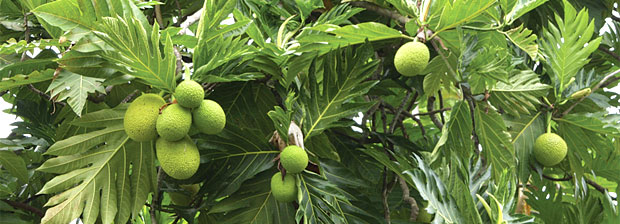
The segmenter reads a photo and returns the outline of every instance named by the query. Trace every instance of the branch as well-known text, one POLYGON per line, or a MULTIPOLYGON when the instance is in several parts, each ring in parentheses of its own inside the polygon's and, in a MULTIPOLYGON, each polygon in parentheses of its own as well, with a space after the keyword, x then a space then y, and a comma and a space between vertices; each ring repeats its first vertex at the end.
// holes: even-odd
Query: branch
POLYGON ((410 204, 411 208, 410 215, 410 221, 415 221, 419 213, 419 208, 416 201, 413 197, 410 196, 410 192, 409 187, 405 181, 402 177, 398 176, 398 181, 399 181, 403 196, 403 201, 404 201, 410 204))
POLYGON ((384 165, 383 180, 382 198, 382 202, 384 210, 384 220, 385 218, 387 224, 391 224, 390 212, 388 200, 388 196, 391 191, 391 188, 388 183, 388 171, 386 167, 384 165))
MULTIPOLYGON (((441 130, 443 127, 443 123, 440 122, 434 114, 429 114, 429 116, 432 122, 441 130)), ((434 106, 435 98, 436 97, 432 96, 428 98, 427 103, 427 108, 429 111, 433 111, 434 106)))
POLYGON ((542 174, 542 177, 549 180, 556 181, 567 181, 572 179, 572 176, 570 175, 566 175, 565 177, 561 178, 556 178, 548 176, 544 174, 542 174))
POLYGON ((389 132, 387 133, 391 134, 393 133, 396 125, 400 119, 399 118, 403 110, 406 103, 411 96, 411 91, 409 90, 407 90, 407 94, 406 95, 399 106, 394 115, 393 121, 391 125, 390 124, 389 132))
POLYGON ((12 201, 4 199, 0 199, 4 202, 8 204, 17 209, 19 209, 31 212, 40 217, 42 217, 44 216, 44 212, 40 209, 21 202, 12 201))
MULTIPOLYGON (((24 21, 25 35, 24 39, 27 43, 29 41, 30 37, 30 30, 28 26, 28 17, 31 13, 29 12, 24 14, 24 21)), ((22 54, 20 62, 25 60, 27 55, 26 54, 27 51, 24 51, 22 54)))
MULTIPOLYGON (((590 179, 589 179, 584 176, 583 178, 585 179, 586 183, 595 188, 595 189, 603 194, 607 194, 607 189, 590 179)), ((554 178, 543 174, 542 177, 549 180, 556 181, 566 181, 571 180, 573 176, 569 174, 566 174, 566 176, 562 178, 554 178)), ((618 197, 612 197, 614 200, 618 197)))
POLYGON ((599 45, 598 50, 600 50, 615 58, 616 60, 620 61, 620 55, 617 54, 604 47, 599 45))
POLYGON ((156 206, 161 207, 161 205, 159 202, 159 197, 160 193, 159 189, 161 185, 161 182, 163 178, 163 174, 162 169, 160 166, 157 173, 157 181, 154 193, 152 199, 152 204, 150 205, 150 209, 151 223, 154 224, 158 224, 157 218, 155 212, 155 208, 156 206))
MULTIPOLYGON (((606 76, 595 86, 591 89, 591 92, 594 92, 600 88, 605 87, 614 82, 608 82, 608 80, 616 80, 620 78, 617 78, 611 79, 613 77, 619 73, 620 73, 620 69, 617 70, 611 73, 606 76)), ((566 110, 561 114, 561 118, 562 117, 566 115, 575 107, 587 97, 587 95, 582 97, 573 104, 566 110)))
POLYGON ((60 104, 58 105, 66 106, 66 103, 58 101, 54 101, 51 97, 42 91, 38 89, 32 84, 28 84, 27 86, 30 90, 44 98, 46 100, 50 101, 55 104, 60 104))
POLYGON ((375 4, 370 2, 360 1, 352 1, 354 2, 349 2, 352 6, 357 7, 364 8, 371 11, 375 12, 380 15, 399 21, 401 24, 405 24, 410 21, 410 19, 404 16, 399 14, 398 12, 383 8, 375 4))
POLYGON ((187 17, 187 19, 183 22, 181 23, 179 27, 183 29, 177 34, 182 35, 183 35, 188 31, 189 31, 188 27, 199 20, 204 10, 204 8, 201 8, 201 9, 197 11, 191 15, 187 17))
POLYGON ((156 4, 155 7, 155 13, 156 19, 160 27, 160 29, 163 29, 164 27, 163 19, 162 17, 161 8, 159 4, 156 4))

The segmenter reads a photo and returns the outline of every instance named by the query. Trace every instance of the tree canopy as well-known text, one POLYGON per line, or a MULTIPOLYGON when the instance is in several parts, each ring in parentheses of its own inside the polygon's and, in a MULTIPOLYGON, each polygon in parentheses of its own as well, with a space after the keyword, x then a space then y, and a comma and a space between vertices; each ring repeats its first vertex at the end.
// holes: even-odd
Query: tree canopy
POLYGON ((620 223, 617 195, 620 188, 620 117, 613 109, 619 106, 620 92, 610 90, 620 81, 620 2, 612 0, 377 0, 359 1, 337 0, 130 0, 0 0, 0 97, 12 107, 4 111, 21 119, 10 126, 11 134, 0 139, 0 223, 68 223, 77 219, 83 223, 370 223, 620 223), (162 137, 159 120, 171 104, 194 120, 172 118, 169 123, 185 122, 182 143, 170 140, 138 140, 127 134, 127 124, 147 124, 162 137), (200 110, 178 103, 177 86, 186 79, 200 84, 183 97, 193 97, 202 88, 211 108, 200 110), (145 94, 166 101, 136 110, 140 120, 127 122, 130 105, 145 94), (184 169, 191 160, 199 166, 192 176, 185 179, 172 178, 168 167, 184 169), (177 159, 176 148, 199 150, 199 158, 177 159), (402 45, 416 43, 414 53, 394 57, 402 45), (295 152, 279 153, 292 144, 295 152), (417 63, 410 73, 401 68, 417 63), (216 126, 208 119, 220 119, 216 126))

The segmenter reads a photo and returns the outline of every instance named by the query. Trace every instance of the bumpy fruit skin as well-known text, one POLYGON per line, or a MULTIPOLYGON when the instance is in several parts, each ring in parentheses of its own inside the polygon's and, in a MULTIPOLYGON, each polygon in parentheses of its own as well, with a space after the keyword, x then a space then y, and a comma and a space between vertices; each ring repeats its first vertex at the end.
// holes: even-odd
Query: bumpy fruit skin
POLYGON ((225 126, 226 122, 226 116, 221 106, 217 102, 210 100, 203 100, 198 108, 194 109, 192 112, 194 125, 203 133, 208 134, 216 134, 222 131, 225 126))
POLYGON ((157 118, 156 129, 160 137, 168 141, 177 141, 181 139, 186 136, 189 132, 191 125, 192 121, 192 117, 191 112, 187 109, 177 104, 172 104, 167 107, 163 110, 161 115, 157 118))
POLYGON ((280 172, 277 172, 271 179, 271 190, 272 194, 277 201, 282 202, 289 202, 294 201, 297 197, 297 189, 294 176, 291 174, 287 174, 282 181, 282 176, 280 172))
POLYGON ((159 108, 165 104, 164 100, 161 96, 154 94, 143 94, 133 101, 128 108, 124 116, 124 128, 126 133, 132 140, 140 142, 154 140, 157 138, 156 123, 159 113, 159 108))
POLYGON ((179 104, 184 107, 189 108, 194 108, 199 106, 201 102, 204 98, 204 90, 200 84, 192 80, 185 80, 178 85, 175 90, 174 96, 179 104))
POLYGON ((185 179, 189 178, 195 174, 200 164, 200 154, 194 142, 189 137, 185 137, 179 141, 168 141, 162 138, 158 138, 156 142, 156 154, 162 169, 170 176, 176 179, 185 179))
POLYGON ((199 191, 200 187, 197 183, 192 185, 181 185, 179 186, 188 192, 169 192, 169 195, 171 200, 173 204, 184 206, 188 206, 191 201, 193 196, 199 191))
POLYGON ((567 153, 567 146, 564 140, 559 135, 552 133, 546 133, 541 135, 536 139, 533 152, 536 159, 539 163, 547 167, 553 166, 559 163, 563 160, 567 153))
POLYGON ((403 45, 399 48, 395 54, 394 59, 394 64, 398 72, 404 76, 414 76, 420 74, 424 70, 427 65, 429 61, 430 55, 428 48, 423 43, 419 42, 408 42, 403 45))
POLYGON ((287 173, 299 173, 303 171, 306 167, 308 163, 308 156, 305 150, 295 145, 290 145, 283 149, 280 155, 280 162, 285 169, 286 169, 287 173))

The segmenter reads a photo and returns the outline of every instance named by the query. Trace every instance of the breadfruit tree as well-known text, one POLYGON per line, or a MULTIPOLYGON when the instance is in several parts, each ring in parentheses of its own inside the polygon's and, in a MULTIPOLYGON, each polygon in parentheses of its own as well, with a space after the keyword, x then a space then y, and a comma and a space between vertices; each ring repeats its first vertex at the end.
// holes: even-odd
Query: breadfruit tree
POLYGON ((11 134, 0 139, 0 223, 316 223, 620 223, 617 195, 620 181, 620 129, 618 111, 620 95, 614 89, 620 79, 620 16, 617 1, 539 0, 387 0, 365 1, 310 0, 165 0, 161 1, 71 0, 0 0, 0 94, 5 113, 19 120, 2 128, 11 134))

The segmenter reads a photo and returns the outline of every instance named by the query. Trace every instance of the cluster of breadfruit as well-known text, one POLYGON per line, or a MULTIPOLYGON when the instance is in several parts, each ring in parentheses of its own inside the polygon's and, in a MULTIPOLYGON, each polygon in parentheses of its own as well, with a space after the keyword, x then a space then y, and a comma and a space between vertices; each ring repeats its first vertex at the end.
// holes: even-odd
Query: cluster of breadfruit
POLYGON ((144 94, 135 99, 128 108, 124 117, 124 128, 128 136, 135 141, 142 142, 156 140, 156 154, 162 168, 168 175, 176 179, 186 179, 194 175, 200 163, 200 155, 194 141, 187 135, 192 127, 205 134, 217 134, 224 128, 226 120, 224 111, 217 102, 204 99, 204 90, 200 84, 191 80, 185 80, 177 86, 173 95, 175 99, 172 104, 167 104, 163 98, 156 94, 144 94))
POLYGON ((406 43, 399 48, 395 54, 394 59, 394 65, 396 69, 401 75, 405 76, 409 76, 422 75, 423 70, 425 69, 428 64, 430 56, 429 50, 426 45, 422 43, 417 41, 415 41, 406 43))
POLYGON ((296 175, 304 170, 308 164, 308 156, 305 150, 298 146, 294 145, 290 145, 283 149, 280 154, 280 163, 286 172, 283 177, 282 172, 278 172, 271 177, 271 193, 276 200, 282 202, 289 202, 294 201, 297 197, 297 192, 296 175))

